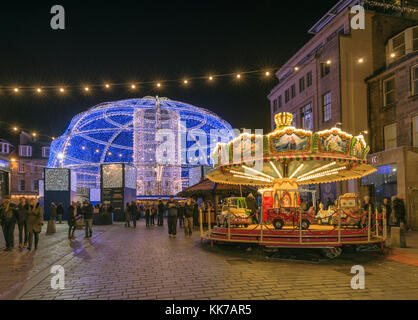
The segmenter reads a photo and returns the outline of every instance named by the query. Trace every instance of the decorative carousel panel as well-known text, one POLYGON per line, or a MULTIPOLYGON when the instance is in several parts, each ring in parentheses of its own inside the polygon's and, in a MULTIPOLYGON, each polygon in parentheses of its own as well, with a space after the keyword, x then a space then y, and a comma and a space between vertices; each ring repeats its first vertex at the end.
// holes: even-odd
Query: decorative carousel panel
POLYGON ((318 147, 319 152, 338 153, 344 154, 348 154, 350 149, 350 145, 352 136, 342 131, 338 128, 332 128, 332 129, 319 132, 318 133, 319 136, 318 147))
POLYGON ((296 129, 292 127, 288 127, 288 128, 281 130, 273 132, 269 137, 270 153, 275 154, 282 152, 309 152, 311 148, 311 144, 312 132, 300 129, 296 129))

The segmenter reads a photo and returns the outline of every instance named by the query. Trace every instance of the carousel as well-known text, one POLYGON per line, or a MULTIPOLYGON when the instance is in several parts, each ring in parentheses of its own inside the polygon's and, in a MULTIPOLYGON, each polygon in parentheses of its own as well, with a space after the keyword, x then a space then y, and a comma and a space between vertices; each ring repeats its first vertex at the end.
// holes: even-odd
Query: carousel
POLYGON ((341 254, 343 245, 352 245, 361 246, 380 243, 382 247, 386 237, 386 223, 385 212, 363 211, 358 194, 350 193, 343 194, 336 200, 334 205, 324 210, 323 205, 315 208, 316 191, 303 186, 361 178, 377 170, 365 160, 369 149, 362 135, 354 136, 337 128, 316 132, 296 128, 292 126, 293 116, 289 113, 280 113, 275 116, 276 130, 266 135, 257 135, 243 134, 228 143, 219 143, 213 151, 214 170, 207 174, 207 178, 216 183, 235 185, 248 185, 257 187, 262 200, 259 212, 251 212, 245 204, 234 202, 226 203, 220 215, 213 221, 214 225, 205 232, 201 226, 201 238, 216 242, 237 242, 254 243, 264 246, 278 247, 321 248, 328 257, 335 257, 341 254), (309 207, 301 204, 301 200, 308 193, 313 205, 309 207))

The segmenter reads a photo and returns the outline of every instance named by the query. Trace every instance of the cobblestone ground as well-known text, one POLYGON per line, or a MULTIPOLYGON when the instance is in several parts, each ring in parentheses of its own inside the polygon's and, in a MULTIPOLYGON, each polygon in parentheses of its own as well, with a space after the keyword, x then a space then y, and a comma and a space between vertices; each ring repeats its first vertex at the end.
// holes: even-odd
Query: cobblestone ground
MULTIPOLYGON (((230 299, 418 299, 418 266, 412 264, 363 253, 344 253, 340 258, 333 260, 319 259, 315 251, 291 253, 286 258, 271 258, 234 246, 201 244, 197 230, 191 239, 184 239, 183 229, 178 229, 177 239, 168 238, 166 226, 147 229, 141 219, 136 230, 126 228, 121 224, 94 227, 94 237, 90 240, 83 239, 85 230, 76 230, 76 240, 70 242, 66 237, 67 224, 57 225, 57 234, 45 236, 45 227, 41 236, 39 250, 30 252, 15 250, 11 252, 0 252, 0 299, 230 299), (350 286, 352 276, 350 272, 352 265, 362 264, 366 272, 366 289, 353 291, 350 286), (50 269, 52 265, 62 265, 65 269, 65 290, 52 290, 50 269)), ((0 248, 5 246, 1 233, 0 248)))

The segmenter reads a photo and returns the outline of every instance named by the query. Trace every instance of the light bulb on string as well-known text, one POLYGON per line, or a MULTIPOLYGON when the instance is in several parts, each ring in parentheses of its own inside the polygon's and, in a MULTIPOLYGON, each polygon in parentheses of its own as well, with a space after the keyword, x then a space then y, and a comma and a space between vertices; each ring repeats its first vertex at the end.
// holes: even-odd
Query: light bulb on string
POLYGON ((19 88, 16 87, 12 90, 17 93, 18 91, 19 93, 19 88))
POLYGON ((41 88, 37 88, 36 91, 37 93, 41 93, 42 91, 42 89, 41 88))
POLYGON ((105 86, 105 88, 109 89, 110 88, 110 84, 106 83, 105 86))
POLYGON ((135 89, 136 87, 136 85, 135 84, 131 84, 131 89, 135 89))
POLYGON ((64 93, 65 91, 66 90, 62 87, 60 87, 59 90, 60 93, 64 93))
POLYGON ((240 79, 241 78, 241 74, 238 73, 236 76, 237 79, 240 79))
POLYGON ((209 78, 209 81, 213 81, 214 77, 213 79, 213 76, 209 76, 208 80, 209 78))
POLYGON ((85 87, 84 89, 87 93, 90 89, 89 87, 85 87))
POLYGON ((159 89, 161 87, 161 83, 157 83, 156 85, 159 89))

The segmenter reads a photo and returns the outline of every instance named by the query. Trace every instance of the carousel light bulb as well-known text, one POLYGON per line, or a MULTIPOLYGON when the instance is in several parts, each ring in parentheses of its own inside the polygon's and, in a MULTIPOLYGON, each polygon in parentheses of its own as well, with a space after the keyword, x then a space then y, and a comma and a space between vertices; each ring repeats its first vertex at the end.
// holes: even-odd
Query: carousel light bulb
POLYGON ((161 87, 161 83, 157 83, 157 87, 161 87))
POLYGON ((18 131, 18 128, 17 127, 13 127, 13 131, 18 131))
POLYGON ((42 92, 41 88, 38 88, 36 89, 37 93, 41 93, 42 92))
POLYGON ((20 89, 16 87, 15 89, 14 87, 14 92, 18 92, 19 90, 20 89))
POLYGON ((358 64, 359 62, 360 64, 364 62, 364 59, 363 58, 359 58, 358 60, 358 64))
POLYGON ((110 85, 109 84, 105 84, 106 89, 107 88, 110 88, 110 85))
POLYGON ((395 53, 391 53, 390 56, 392 58, 393 58, 397 55, 395 53))
POLYGON ((186 78, 183 82, 185 83, 183 84, 187 84, 188 82, 188 80, 186 78))
POLYGON ((65 89, 61 87, 59 90, 62 94, 65 90, 65 89))
POLYGON ((266 76, 270 76, 270 72, 268 71, 266 71, 265 74, 266 76))
POLYGON ((33 137, 36 137, 37 135, 36 131, 35 133, 34 131, 32 134, 33 137))
POLYGON ((213 76, 209 76, 209 80, 212 81, 213 80, 213 76))
POLYGON ((84 89, 85 91, 89 91, 89 87, 85 87, 84 89))
POLYGON ((237 73, 236 78, 240 79, 242 77, 240 76, 242 75, 238 74, 237 73))
POLYGON ((135 89, 136 87, 135 83, 134 85, 133 83, 131 86, 132 89, 135 89))

